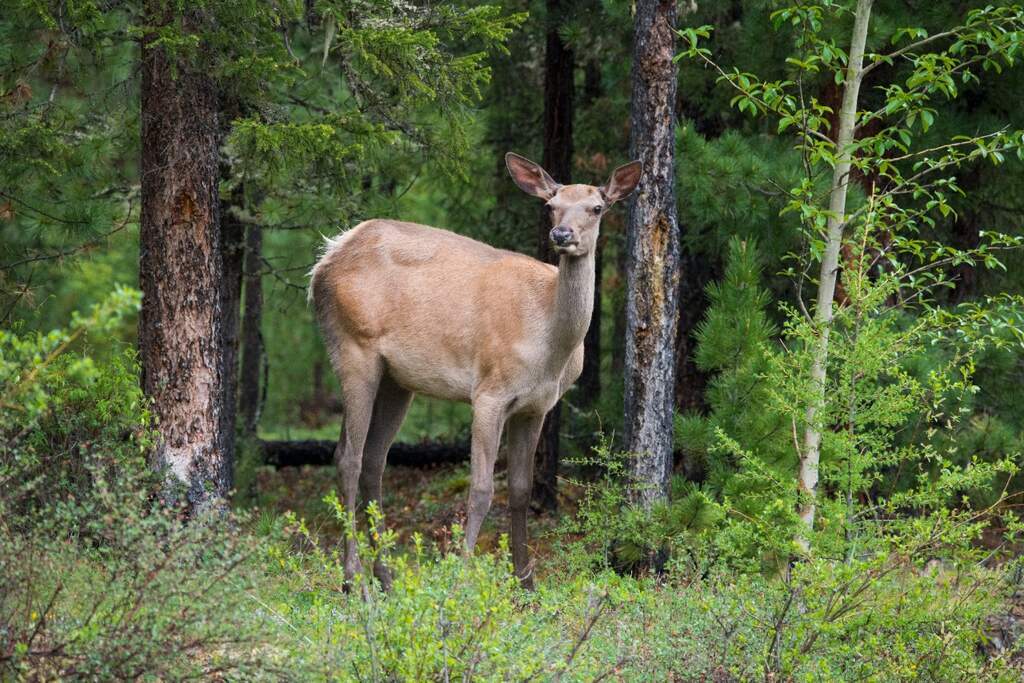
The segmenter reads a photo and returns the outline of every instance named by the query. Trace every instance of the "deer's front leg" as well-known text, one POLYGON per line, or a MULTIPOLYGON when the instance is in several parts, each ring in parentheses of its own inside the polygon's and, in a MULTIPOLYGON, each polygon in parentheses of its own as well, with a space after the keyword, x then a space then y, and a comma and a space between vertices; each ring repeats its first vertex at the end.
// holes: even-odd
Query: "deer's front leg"
POLYGON ((510 540, 515 572, 524 588, 533 588, 532 568, 529 562, 527 520, 532 491, 534 457, 544 421, 544 415, 517 415, 510 418, 508 425, 508 457, 510 516, 510 540))
POLYGON ((481 397, 473 401, 473 419, 471 435, 471 477, 467 511, 467 518, 465 539, 467 552, 471 552, 475 546, 483 520, 491 505, 494 489, 494 469, 504 416, 504 401, 488 397, 481 397))

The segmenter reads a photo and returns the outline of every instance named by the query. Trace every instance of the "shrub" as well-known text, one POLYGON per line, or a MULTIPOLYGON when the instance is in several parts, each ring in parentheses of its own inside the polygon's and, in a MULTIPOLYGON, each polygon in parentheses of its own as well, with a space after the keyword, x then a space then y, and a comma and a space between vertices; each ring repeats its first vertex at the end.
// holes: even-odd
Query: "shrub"
POLYGON ((0 331, 0 571, 0 676, 32 680, 77 679, 177 679, 250 669, 254 664, 252 644, 258 640, 260 623, 244 605, 253 574, 245 559, 258 549, 231 533, 235 520, 228 516, 182 522, 175 510, 163 509, 153 496, 158 479, 144 461, 152 440, 149 409, 141 392, 133 355, 124 352, 111 359, 92 358, 84 349, 90 333, 107 332, 138 308, 139 293, 120 288, 85 316, 75 315, 67 329, 41 334, 0 331))
MULTIPOLYGON (((293 515, 286 524, 299 546, 280 544, 270 550, 271 565, 276 568, 282 586, 265 608, 292 639, 289 647, 295 654, 295 663, 307 678, 386 681, 509 680, 593 680, 610 674, 621 658, 607 649, 593 650, 588 641, 609 605, 609 596, 590 581, 576 582, 532 595, 520 590, 503 540, 499 555, 481 554, 466 558, 456 553, 431 554, 418 534, 408 552, 389 557, 394 582, 389 593, 383 594, 371 578, 359 575, 348 593, 344 589, 343 567, 337 550, 326 547, 293 515)), ((392 550, 394 538, 390 531, 357 535, 364 567, 370 567, 380 553, 392 550)), ((354 531, 347 515, 333 493, 325 499, 351 534, 354 531)), ((383 529, 381 516, 370 507, 370 529, 383 529)), ((461 547, 460 529, 454 528, 455 546, 461 547)))

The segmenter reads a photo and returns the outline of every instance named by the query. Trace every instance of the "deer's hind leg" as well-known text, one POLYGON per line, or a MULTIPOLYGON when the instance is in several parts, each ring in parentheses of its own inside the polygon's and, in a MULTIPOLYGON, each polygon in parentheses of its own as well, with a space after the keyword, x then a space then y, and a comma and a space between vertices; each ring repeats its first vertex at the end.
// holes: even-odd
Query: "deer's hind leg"
MULTIPOLYGON (((347 513, 354 516, 357 510, 359 486, 365 447, 373 413, 373 408, 381 383, 383 363, 379 355, 372 351, 351 343, 338 350, 335 365, 340 379, 344 422, 342 434, 335 452, 335 462, 340 480, 343 502, 347 513)), ((362 571, 356 539, 347 535, 345 541, 344 575, 347 582, 362 571)))
MULTIPOLYGON (((401 387, 385 373, 380 382, 373 409, 373 413, 365 446, 359 483, 359 488, 363 507, 374 501, 380 510, 382 494, 382 478, 386 463, 387 453, 398 432, 411 404, 413 393, 401 387)), ((378 554, 374 564, 374 573, 385 590, 390 589, 391 577, 383 556, 378 554)))

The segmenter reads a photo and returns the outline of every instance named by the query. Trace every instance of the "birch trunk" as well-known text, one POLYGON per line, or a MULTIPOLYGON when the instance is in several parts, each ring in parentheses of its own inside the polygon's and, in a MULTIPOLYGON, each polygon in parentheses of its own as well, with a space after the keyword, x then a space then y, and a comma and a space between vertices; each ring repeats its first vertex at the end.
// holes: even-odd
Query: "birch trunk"
MULTIPOLYGON (((838 120, 837 145, 837 157, 831 186, 825 250, 822 258, 815 312, 815 324, 819 334, 814 352, 811 371, 813 397, 805 412, 805 427, 803 448, 800 454, 799 489, 800 493, 799 514, 808 535, 813 529, 816 507, 816 493, 819 475, 820 448, 822 428, 820 414, 824 409, 830 334, 833 318, 833 304, 837 282, 839 254, 841 249, 846 219, 845 213, 859 93, 862 77, 864 52, 872 4, 872 0, 858 0, 856 8, 841 108, 838 120)), ((808 536, 801 535, 797 540, 805 551, 809 550, 808 536)))

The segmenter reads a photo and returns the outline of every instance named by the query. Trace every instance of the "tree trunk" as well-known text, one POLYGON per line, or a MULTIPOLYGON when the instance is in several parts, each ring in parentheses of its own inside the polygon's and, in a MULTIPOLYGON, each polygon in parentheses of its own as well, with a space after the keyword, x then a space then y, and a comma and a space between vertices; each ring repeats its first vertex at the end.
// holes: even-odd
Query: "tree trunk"
MULTIPOLYGON (((826 227, 826 245, 822 258, 815 312, 815 320, 818 336, 811 368, 813 396, 805 412, 805 427, 803 448, 800 454, 800 466, 798 487, 800 492, 799 513, 807 535, 813 530, 816 507, 815 502, 818 479, 821 435, 820 412, 824 410, 830 333, 833 319, 833 304, 837 281, 839 257, 845 225, 845 210, 852 159, 851 146, 853 142, 866 39, 872 4, 872 0, 858 0, 856 8, 837 136, 836 159, 830 193, 829 212, 826 227)), ((808 537, 803 535, 796 540, 805 551, 809 550, 808 537)))
POLYGON ((578 389, 577 395, 581 406, 588 407, 595 405, 600 398, 601 384, 600 375, 601 355, 601 285, 603 265, 603 239, 599 238, 596 248, 595 259, 595 277, 594 300, 591 320, 584 341, 584 362, 581 374, 577 383, 578 389))
MULTIPOLYGON (((980 230, 982 222, 977 205, 971 198, 980 195, 981 185, 981 170, 976 165, 958 178, 960 189, 966 194, 967 202, 957 213, 952 228, 952 245, 959 250, 973 250, 981 246, 980 230)), ((952 272, 954 285, 950 298, 951 303, 959 304, 970 299, 976 294, 978 277, 976 268, 973 264, 963 263, 954 267, 952 272)))
POLYGON ((263 302, 262 293, 262 227, 252 222, 248 227, 245 249, 244 308, 242 327, 242 361, 240 373, 239 408, 241 415, 243 433, 248 437, 254 436, 257 431, 261 408, 260 377, 264 351, 261 327, 263 302))
POLYGON ((624 226, 622 235, 626 238, 617 240, 615 252, 615 280, 617 287, 606 293, 612 298, 613 306, 613 322, 612 339, 610 343, 611 361, 611 378, 625 377, 625 353, 627 328, 626 319, 626 309, 625 292, 621 281, 628 270, 629 254, 628 235, 624 234, 629 230, 624 226))
MULTIPOLYGON (((588 407, 595 405, 599 401, 601 390, 601 355, 602 291, 605 238, 600 237, 596 246, 594 300, 591 320, 584 341, 584 363, 580 378, 577 383, 579 390, 577 394, 581 406, 588 407)), ((582 97, 583 108, 589 106, 603 94, 600 66, 596 60, 591 60, 584 66, 584 79, 582 97)))
MULTIPOLYGON (((224 446, 224 455, 229 468, 233 470, 236 443, 239 342, 239 329, 243 272, 245 227, 241 221, 230 212, 230 207, 242 204, 242 193, 236 190, 232 195, 229 203, 221 205, 220 217, 221 221, 222 284, 221 327, 223 338, 224 395, 222 417, 222 434, 224 446)), ((223 178, 230 178, 230 165, 224 164, 222 171, 223 178)))
POLYGON ((708 376, 697 367, 695 360, 696 345, 694 334, 699 323, 704 317, 708 307, 708 303, 705 291, 708 284, 717 278, 716 265, 706 254, 695 254, 687 248, 681 255, 681 276, 679 290, 679 321, 676 344, 676 379, 674 389, 675 405, 680 412, 706 412, 707 406, 704 397, 708 376))
POLYGON ((639 485, 634 497, 644 508, 667 496, 673 445, 673 406, 680 251, 675 192, 674 140, 677 68, 673 60, 676 9, 673 0, 637 0, 632 69, 631 136, 631 156, 643 162, 644 174, 629 214, 627 277, 625 380, 625 446, 634 456, 633 473, 639 485))
MULTIPOLYGON (((166 472, 165 494, 170 502, 183 503, 190 514, 216 505, 227 496, 231 481, 231 464, 224 426, 227 371, 225 367, 223 317, 223 257, 218 195, 218 100, 214 82, 206 72, 183 59, 170 57, 163 48, 147 46, 156 36, 147 35, 142 50, 141 109, 141 154, 140 287, 144 295, 139 326, 139 347, 143 389, 152 400, 159 438, 152 455, 153 464, 166 472)), ((146 24, 159 27, 176 20, 162 2, 153 2, 147 4, 146 24)), ((184 30, 194 29, 202 20, 198 12, 186 11, 180 19, 184 30)))
MULTIPOLYGON (((571 180, 573 143, 574 54, 562 41, 557 30, 562 18, 564 0, 546 0, 547 19, 544 95, 544 143, 542 165, 558 183, 568 184, 571 180)), ((561 421, 561 402, 551 410, 546 419, 537 448, 533 493, 534 502, 548 510, 557 510, 557 475, 559 459, 559 433, 561 421)), ((549 232, 552 228, 546 210, 542 210, 538 226, 537 258, 549 263, 558 263, 550 244, 549 232)))

